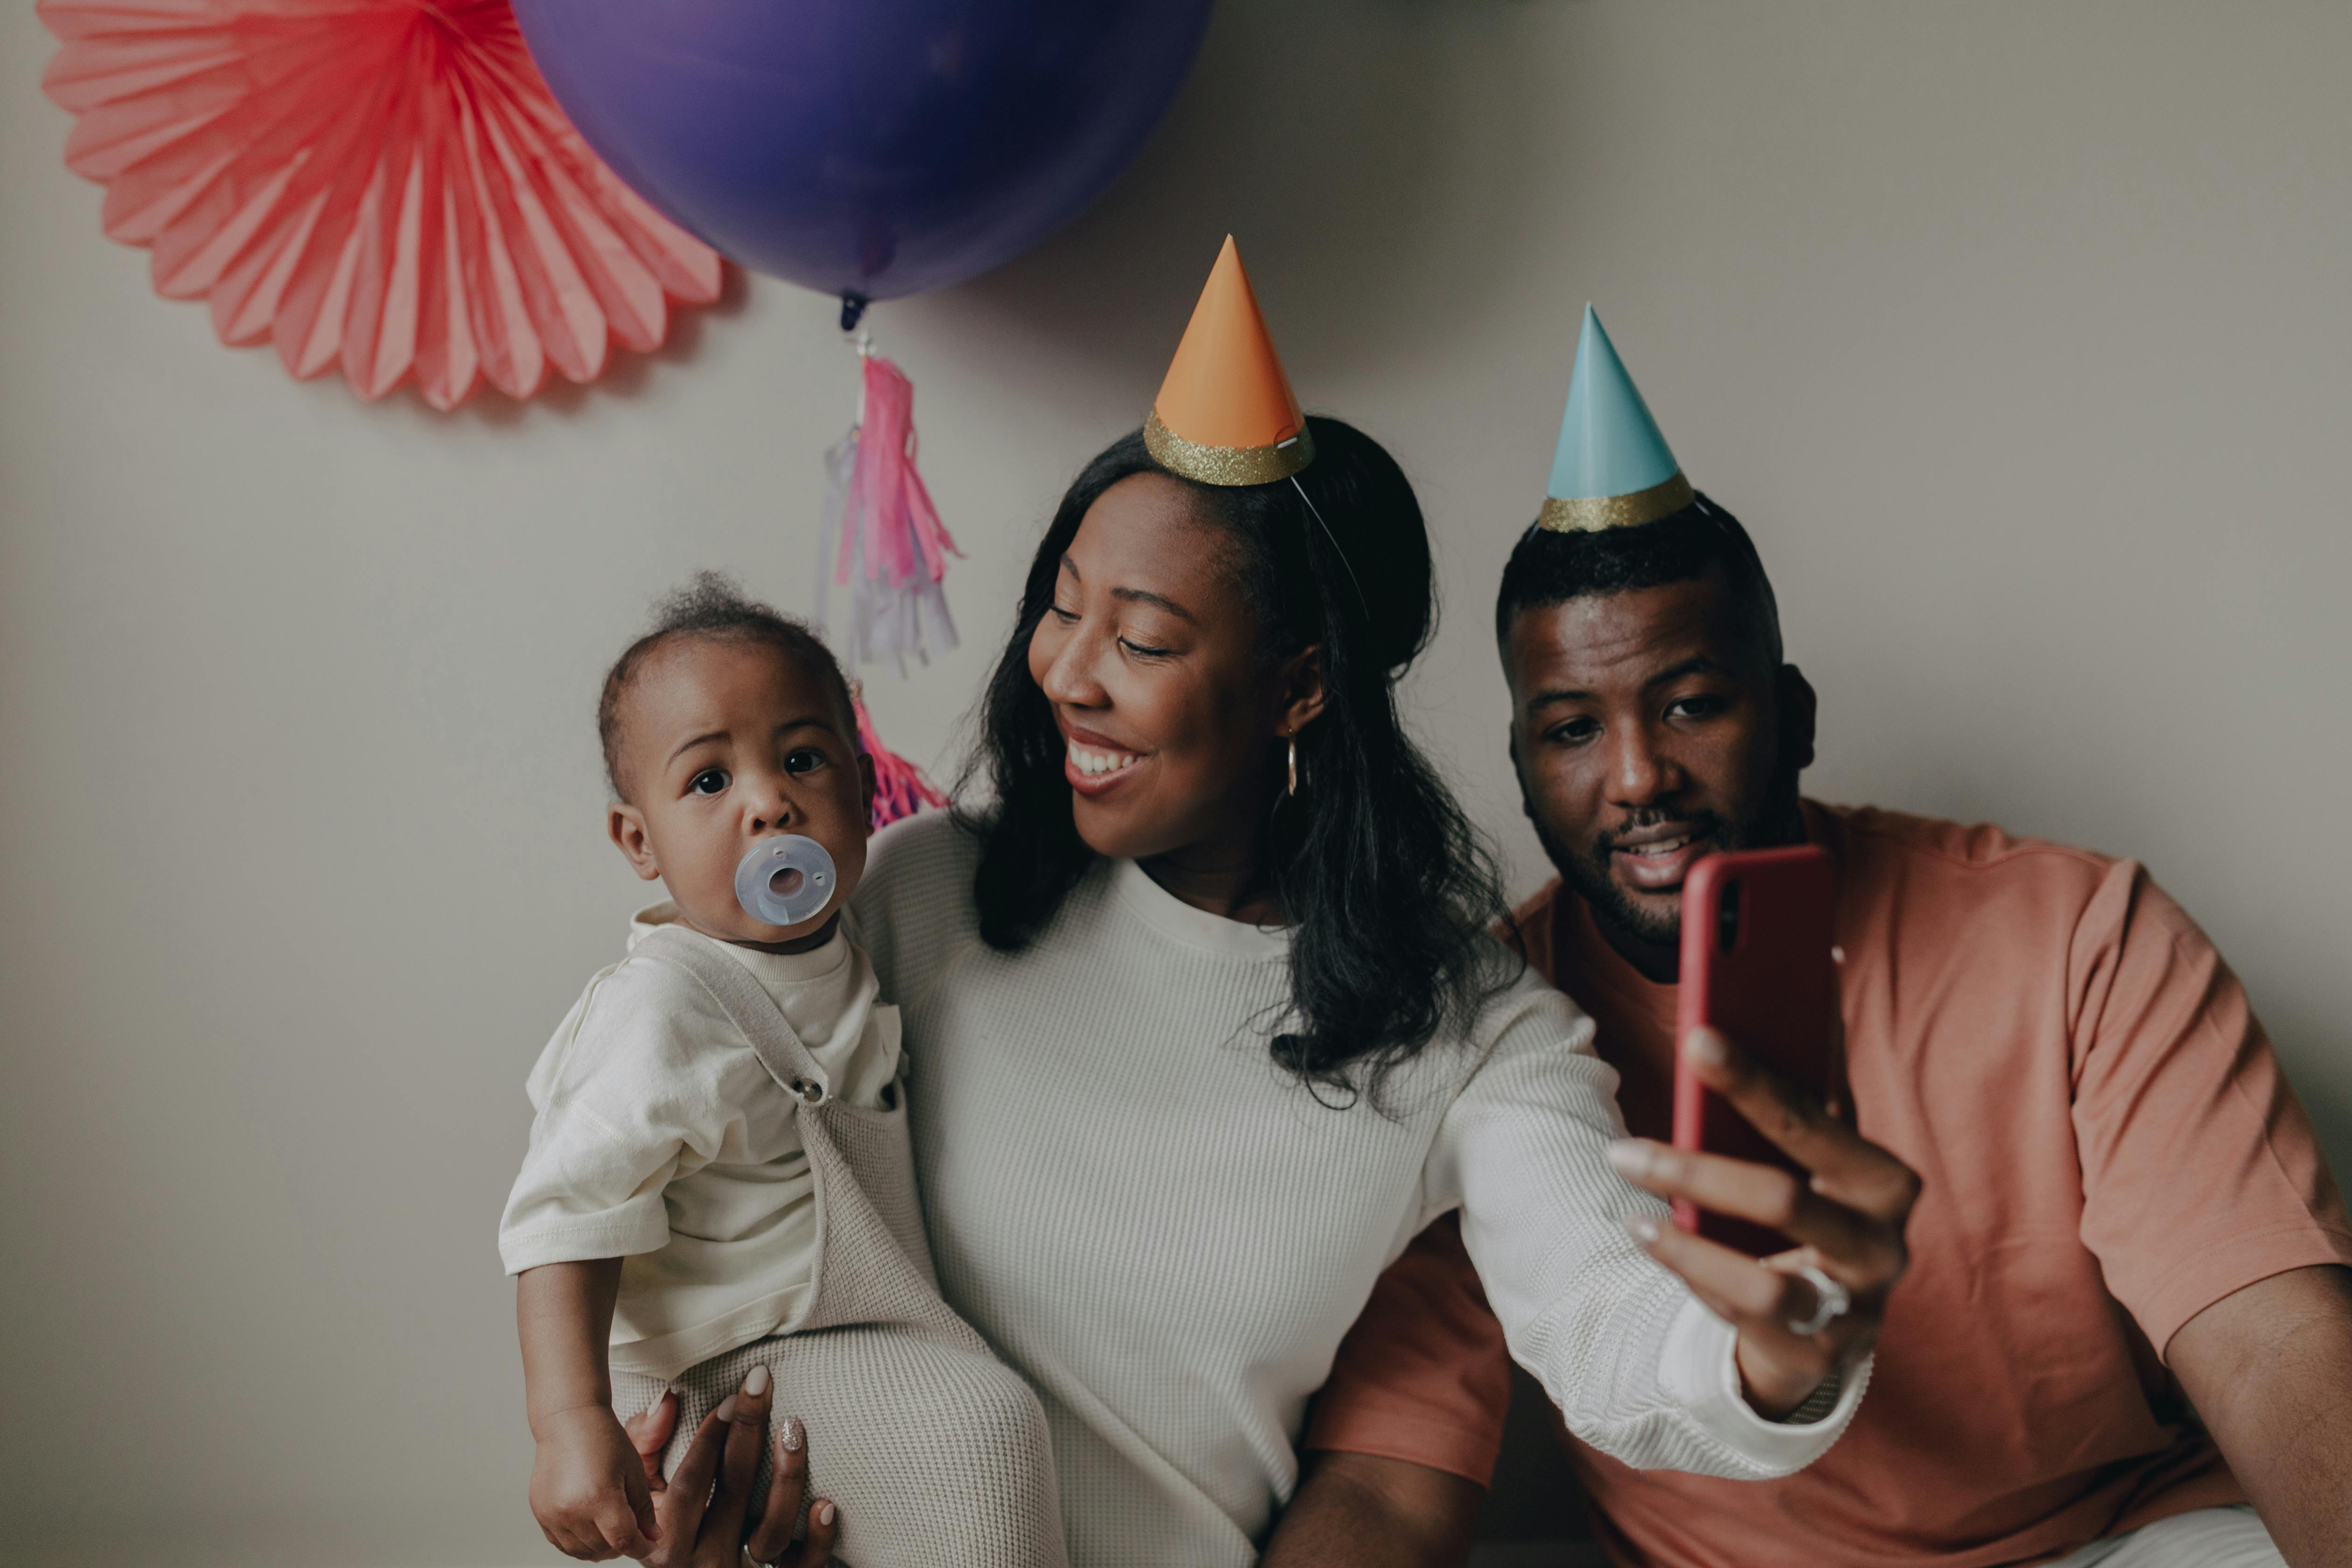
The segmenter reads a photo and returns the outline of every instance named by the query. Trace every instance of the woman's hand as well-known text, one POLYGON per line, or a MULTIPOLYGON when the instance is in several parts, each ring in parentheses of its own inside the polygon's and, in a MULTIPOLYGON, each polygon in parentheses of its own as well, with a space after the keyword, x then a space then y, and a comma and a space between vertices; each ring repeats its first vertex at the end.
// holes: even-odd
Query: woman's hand
POLYGON ((820 1499, 810 1506, 806 1540, 792 1541, 806 1486, 808 1445, 800 1421, 786 1420, 776 1433, 772 1475, 758 1521, 746 1529, 761 1447, 767 1441, 771 1383, 767 1368, 754 1366, 740 1390, 705 1417, 673 1478, 663 1479, 660 1460, 676 1426, 676 1396, 667 1394, 650 1410, 624 1425, 643 1466, 660 1527, 660 1543, 643 1560, 654 1568, 744 1568, 745 1564, 781 1564, 782 1568, 821 1568, 830 1561, 840 1519, 835 1504, 820 1499))
POLYGON ((1921 1186, 1917 1176, 1892 1153, 1866 1140, 1713 1029, 1699 1029, 1684 1040, 1684 1059, 1699 1079, 1811 1175, 1810 1182, 1780 1169, 1632 1139, 1612 1146, 1611 1160, 1629 1180, 1656 1194, 1774 1228, 1800 1244, 1794 1250, 1760 1260, 1643 1216, 1630 1223, 1645 1251, 1686 1281, 1696 1297, 1738 1330, 1738 1363, 1750 1405, 1775 1420, 1796 1409, 1829 1375, 1859 1363, 1875 1342, 1888 1292, 1908 1266, 1904 1229, 1921 1186), (1849 1295, 1847 1310, 1811 1333, 1798 1333, 1827 1304, 1802 1271, 1816 1269, 1849 1295))

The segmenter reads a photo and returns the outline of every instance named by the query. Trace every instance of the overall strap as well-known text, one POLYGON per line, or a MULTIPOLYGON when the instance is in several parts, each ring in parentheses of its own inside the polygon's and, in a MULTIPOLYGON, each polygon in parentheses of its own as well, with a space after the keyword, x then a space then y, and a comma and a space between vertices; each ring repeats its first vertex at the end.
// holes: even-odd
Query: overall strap
POLYGON ((830 1098, 824 1088, 824 1076, 772 998, 743 964, 714 950, 708 940, 666 925, 641 938, 633 951, 686 970, 699 982, 748 1041, 760 1062, 784 1090, 810 1106, 823 1103, 830 1098))
POLYGON ((779 1334, 855 1324, 900 1323, 979 1348, 982 1342, 947 1308, 938 1293, 924 1243, 903 1113, 860 1111, 829 1094, 815 1062, 766 991, 742 964, 687 931, 663 927, 640 939, 634 952, 685 970, 699 983, 746 1039, 771 1078, 799 1101, 795 1121, 816 1194, 817 1246, 809 1294, 779 1334), (868 1184, 889 1201, 896 1226, 876 1208, 868 1184))

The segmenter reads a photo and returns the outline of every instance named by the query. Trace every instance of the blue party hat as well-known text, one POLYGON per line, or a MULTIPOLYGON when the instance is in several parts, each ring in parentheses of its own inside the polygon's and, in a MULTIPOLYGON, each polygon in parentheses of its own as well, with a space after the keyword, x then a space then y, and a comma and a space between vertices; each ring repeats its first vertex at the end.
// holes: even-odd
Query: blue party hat
POLYGON ((1538 525, 1549 531, 1572 531, 1636 526, 1664 518, 1691 504, 1695 494, 1591 306, 1588 303, 1549 487, 1538 525))

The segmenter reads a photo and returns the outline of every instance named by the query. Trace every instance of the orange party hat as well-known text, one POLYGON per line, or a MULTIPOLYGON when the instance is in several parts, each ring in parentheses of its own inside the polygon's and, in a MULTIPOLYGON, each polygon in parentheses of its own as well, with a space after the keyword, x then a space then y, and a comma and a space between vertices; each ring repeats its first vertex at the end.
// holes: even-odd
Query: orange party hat
POLYGON ((1143 433, 1147 447, 1160 466, 1181 477, 1214 486, 1244 486, 1275 482, 1305 469, 1314 457, 1309 432, 1270 338, 1233 238, 1228 235, 1173 358, 1143 433))

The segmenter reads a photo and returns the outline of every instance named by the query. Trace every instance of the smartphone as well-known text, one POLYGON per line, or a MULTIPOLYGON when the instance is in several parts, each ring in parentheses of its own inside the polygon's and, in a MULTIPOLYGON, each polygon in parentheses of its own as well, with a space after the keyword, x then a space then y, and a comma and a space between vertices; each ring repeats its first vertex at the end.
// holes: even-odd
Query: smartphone
MULTIPOLYGON (((1681 1059, 1680 1042, 1696 1027, 1715 1026, 1825 1103, 1832 1098, 1838 1073, 1839 994, 1832 949, 1835 889, 1830 858, 1817 847, 1720 853, 1696 862, 1683 889, 1673 1143, 1679 1150, 1700 1151, 1804 1173, 1724 1100, 1706 1089, 1681 1059)), ((1759 1258, 1785 1250, 1795 1244, 1769 1227, 1699 1210, 1686 1201, 1676 1201, 1674 1218, 1680 1227, 1759 1258)))

